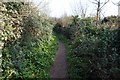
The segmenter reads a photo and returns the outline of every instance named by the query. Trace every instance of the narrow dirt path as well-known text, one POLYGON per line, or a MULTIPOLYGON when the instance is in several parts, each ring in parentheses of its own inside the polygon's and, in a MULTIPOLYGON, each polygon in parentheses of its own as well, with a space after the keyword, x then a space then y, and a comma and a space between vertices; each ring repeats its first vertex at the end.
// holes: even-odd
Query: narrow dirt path
POLYGON ((56 78, 65 78, 63 79, 67 78, 67 68, 66 55, 66 50, 64 44, 62 42, 58 41, 59 48, 58 49, 57 53, 56 54, 55 61, 51 69, 50 74, 51 78, 55 79, 56 78))

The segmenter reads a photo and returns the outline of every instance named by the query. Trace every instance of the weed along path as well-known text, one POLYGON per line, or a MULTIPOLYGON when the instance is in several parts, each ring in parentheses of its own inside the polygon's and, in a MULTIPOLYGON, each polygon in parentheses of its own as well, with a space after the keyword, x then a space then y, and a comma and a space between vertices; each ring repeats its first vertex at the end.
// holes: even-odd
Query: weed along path
POLYGON ((58 41, 58 43, 59 47, 57 52, 56 55, 54 63, 51 69, 50 74, 51 78, 55 79, 56 78, 67 78, 67 68, 66 55, 66 50, 64 44, 60 41, 58 41))

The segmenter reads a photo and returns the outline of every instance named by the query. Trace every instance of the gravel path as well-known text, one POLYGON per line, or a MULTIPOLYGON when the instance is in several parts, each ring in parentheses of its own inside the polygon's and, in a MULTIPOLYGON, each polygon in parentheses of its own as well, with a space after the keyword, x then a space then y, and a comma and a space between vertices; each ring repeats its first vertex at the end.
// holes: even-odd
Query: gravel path
POLYGON ((55 78, 53 79, 58 78, 65 78, 63 79, 67 78, 67 69, 66 56, 66 50, 64 44, 62 42, 58 41, 59 48, 58 49, 57 53, 56 54, 55 61, 52 67, 50 72, 51 78, 55 78))

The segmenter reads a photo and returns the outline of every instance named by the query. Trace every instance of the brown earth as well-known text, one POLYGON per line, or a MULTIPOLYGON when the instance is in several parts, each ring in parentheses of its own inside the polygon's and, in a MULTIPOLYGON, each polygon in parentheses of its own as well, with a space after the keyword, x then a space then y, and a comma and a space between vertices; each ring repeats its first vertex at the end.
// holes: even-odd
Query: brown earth
POLYGON ((62 42, 58 41, 58 43, 59 47, 55 57, 55 60, 50 72, 51 79, 52 78, 55 80, 56 79, 57 80, 57 78, 62 78, 62 80, 65 80, 67 77, 67 68, 66 55, 66 50, 64 44, 62 42))

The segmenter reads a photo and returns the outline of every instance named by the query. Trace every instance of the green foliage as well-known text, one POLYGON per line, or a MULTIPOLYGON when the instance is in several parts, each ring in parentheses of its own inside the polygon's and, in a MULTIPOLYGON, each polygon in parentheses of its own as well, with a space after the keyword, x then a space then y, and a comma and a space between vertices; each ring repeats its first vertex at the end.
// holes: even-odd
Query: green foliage
POLYGON ((111 31, 111 30, 104 28, 92 28, 86 27, 88 28, 81 28, 81 33, 77 39, 71 44, 73 46, 70 49, 70 53, 67 55, 69 56, 68 58, 70 66, 69 69, 70 69, 68 73, 70 78, 80 78, 85 80, 90 79, 94 80, 99 79, 105 79, 118 78, 116 77, 117 75, 115 74, 119 74, 119 59, 120 55, 117 52, 116 43, 115 45, 116 40, 117 32, 116 30, 111 31))
POLYGON ((0 34, 0 44, 2 56, 2 78, 4 79, 8 79, 13 78, 11 79, 18 78, 49 78, 49 71, 51 66, 50 65, 52 64, 55 53, 57 46, 56 41, 57 43, 56 38, 53 34, 52 31, 53 25, 51 25, 48 19, 47 19, 43 16, 39 16, 38 13, 33 6, 30 6, 29 4, 21 2, 17 3, 18 2, 9 2, 5 3, 0 3, 1 14, 0 17, 2 14, 0 25, 1 23, 1 29, 0 29, 2 34, 0 34), (30 14, 25 14, 25 12, 27 12, 30 14), (31 12, 33 13, 30 13, 31 12))
POLYGON ((14 77, 11 75, 10 75, 11 73, 15 75, 14 76, 23 78, 25 77, 32 78, 38 77, 39 78, 48 78, 50 67, 51 63, 52 64, 55 53, 56 48, 57 46, 56 47, 56 42, 55 37, 51 37, 49 42, 44 42, 44 43, 39 40, 33 39, 28 41, 27 45, 22 46, 20 45, 22 44, 18 43, 12 46, 7 46, 9 47, 4 48, 3 53, 4 53, 3 58, 4 58, 3 62, 4 66, 3 67, 5 68, 4 73, 5 77, 9 78, 12 77, 14 77), (15 73, 11 72, 12 69, 15 73), (9 71, 10 73, 7 72, 9 71), (9 74, 10 76, 8 76, 9 74))
POLYGON ((67 25, 68 26, 64 26, 63 28, 62 24, 58 23, 57 22, 53 30, 55 31, 53 32, 57 32, 55 33, 59 34, 57 33, 62 34, 65 36, 66 36, 67 40, 68 39, 74 40, 79 34, 80 33, 79 30, 81 27, 88 27, 86 26, 92 27, 93 25, 92 26, 93 20, 93 19, 89 17, 90 18, 85 19, 81 19, 77 17, 79 16, 73 16, 73 18, 71 20, 67 25))
MULTIPOLYGON (((118 35, 118 31, 115 27, 114 29, 109 28, 107 24, 102 25, 101 23, 99 26, 95 26, 95 23, 93 19, 89 17, 89 18, 84 19, 80 19, 76 17, 73 20, 73 22, 64 27, 58 28, 58 30, 56 32, 61 30, 60 34, 64 35, 65 36, 69 39, 69 44, 68 41, 64 43, 67 43, 68 51, 69 51, 67 56, 68 64, 68 73, 69 79, 73 80, 76 78, 78 78, 82 80, 89 80, 87 79, 94 80, 108 80, 112 79, 114 80, 118 80, 120 75, 120 68, 119 58, 120 60, 119 50, 118 45, 119 47, 118 40, 119 36, 118 35)), ((64 40, 66 39, 61 39, 64 40)))
MULTIPOLYGON (((4 46, 8 43, 12 43, 16 40, 21 37, 20 32, 21 34, 22 29, 21 31, 21 27, 19 27, 20 23, 20 20, 19 19, 15 19, 10 13, 9 15, 10 10, 7 10, 6 4, 0 2, 0 34, 1 32, 0 37, 0 55, 2 56, 3 55, 2 50, 4 46), (14 23, 18 22, 17 23, 17 24, 14 23)), ((0 74, 1 72, 2 71, 4 71, 0 69, 0 74)), ((14 12, 16 11, 12 11, 11 13, 14 12)))

